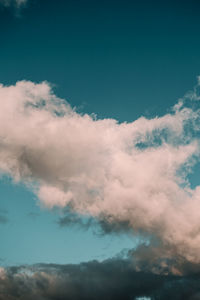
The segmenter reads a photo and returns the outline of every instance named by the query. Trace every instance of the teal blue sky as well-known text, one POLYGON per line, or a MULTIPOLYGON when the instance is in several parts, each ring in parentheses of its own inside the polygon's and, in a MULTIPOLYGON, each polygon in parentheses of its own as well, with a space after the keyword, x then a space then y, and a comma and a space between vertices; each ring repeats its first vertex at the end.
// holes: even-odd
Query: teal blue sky
MULTIPOLYGON (((195 85, 197 76, 200 72, 200 21, 200 1, 150 1, 146 0, 140 1, 114 0, 101 1, 83 0, 61 0, 57 1, 41 0, 29 0, 25 7, 16 12, 15 7, 0 7, 0 82, 6 85, 12 84, 23 79, 38 82, 46 80, 54 85, 54 92, 60 97, 65 99, 80 112, 95 113, 100 118, 114 118, 120 121, 132 121, 143 115, 151 118, 166 113, 174 103, 195 85)), ((4 215, 7 221, 0 223, 0 261, 2 265, 44 262, 65 263, 74 263, 96 259, 104 259, 115 255, 124 249, 131 248, 137 243, 137 239, 126 234, 101 236, 94 233, 94 229, 83 230, 76 226, 60 228, 57 222, 59 216, 58 212, 48 210, 40 207, 35 196, 22 185, 15 185, 8 178, 2 177, 0 181, 0 214, 4 215)), ((193 180, 197 180, 198 175, 193 180)))
POLYGON ((0 225, 0 233, 2 240, 0 245, 1 261, 1 265, 5 265, 26 264, 42 262, 49 263, 77 263, 94 259, 101 260, 114 256, 124 248, 129 248, 133 246, 137 243, 137 239, 130 236, 122 235, 118 236, 102 235, 98 228, 85 230, 78 226, 66 227, 61 228, 58 224, 58 218, 61 214, 42 208, 33 194, 21 185, 13 185, 10 180, 3 178, 0 183, 1 195, 1 206, 0 214, 6 215, 7 223, 0 225))

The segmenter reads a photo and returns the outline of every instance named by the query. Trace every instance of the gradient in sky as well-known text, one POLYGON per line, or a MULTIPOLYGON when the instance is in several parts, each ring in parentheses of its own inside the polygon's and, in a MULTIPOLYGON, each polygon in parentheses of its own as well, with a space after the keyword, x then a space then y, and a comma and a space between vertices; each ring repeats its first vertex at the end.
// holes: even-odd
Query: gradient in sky
MULTIPOLYGON (((200 263, 199 254, 198 216, 199 154, 199 107, 200 41, 200 1, 120 1, 65 0, 53 1, 42 0, 10 1, 0 1, 0 81, 2 85, 0 89, 1 112, 0 131, 2 149, 0 160, 1 175, 0 186, 0 262, 3 267, 35 263, 66 264, 121 257, 130 253, 142 241, 142 252, 154 240, 154 234, 159 241, 158 252, 163 251, 166 265, 172 258, 172 251, 177 263, 168 269, 175 275, 186 274, 185 260, 195 265, 200 263), (22 112, 22 107, 27 107, 30 103, 39 110, 37 117, 44 123, 38 124, 33 110, 22 112), (88 204, 86 199, 103 199, 108 199, 104 207, 88 204), (51 177, 50 173, 56 165, 52 161, 57 161, 55 152, 58 156, 59 173, 51 177), (66 202, 68 188, 76 199, 73 204, 66 202), (159 219, 160 207, 166 211, 163 223, 159 219), (61 126, 57 118, 66 115, 67 122, 61 126), (55 105, 58 98, 63 99, 65 108, 55 105), (151 204, 140 206, 145 197, 152 200, 151 204), (80 179, 76 173, 79 166, 85 177, 80 179), (138 198, 134 204, 123 204, 129 203, 138 192, 138 198), (123 183, 124 190, 118 189, 117 180, 123 183), (37 149, 41 136, 44 136, 43 145, 37 149), (131 190, 130 178, 136 186, 135 190, 131 190), (69 152, 69 161, 65 162, 65 153, 69 152), (131 153, 133 136, 135 153, 131 153), (189 204, 180 207, 179 200, 189 204), (148 183, 150 179, 157 181, 155 185, 148 183), (95 172, 91 171, 90 163, 96 168, 95 172), (30 169, 31 175, 24 169, 24 165, 30 169), (84 189, 88 183, 88 198, 84 189), (112 161, 111 171, 107 165, 112 161), (56 133, 49 134, 54 127, 56 133), (177 217, 177 207, 181 212, 177 217), (184 221, 188 218, 191 225, 184 221), (65 169, 69 164, 69 173, 65 169), (45 172, 39 169, 40 164, 45 172), (49 128, 45 129, 45 121, 49 128), (67 127, 71 134, 67 135, 67 127), (23 155, 18 153, 24 149, 23 155), (94 185, 95 179, 99 186, 94 185), (83 159, 88 165, 84 166, 83 159)), ((136 299, 150 299, 141 294, 136 299)), ((91 271, 92 265, 87 265, 87 272, 91 271)), ((149 269, 159 270, 150 264, 149 269)), ((139 270, 144 270, 141 263, 139 270)))

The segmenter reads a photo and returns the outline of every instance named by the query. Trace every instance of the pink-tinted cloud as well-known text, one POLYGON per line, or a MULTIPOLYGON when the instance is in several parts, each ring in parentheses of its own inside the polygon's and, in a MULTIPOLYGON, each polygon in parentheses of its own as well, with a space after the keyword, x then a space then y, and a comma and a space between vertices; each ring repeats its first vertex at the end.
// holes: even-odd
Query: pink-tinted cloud
MULTIPOLYGON (((194 133, 199 130, 198 118, 199 110, 187 104, 188 96, 184 98, 173 108, 171 113, 152 119, 141 118, 131 123, 119 123, 113 119, 96 119, 86 114, 82 115, 73 110, 67 102, 56 97, 47 82, 37 84, 25 81, 21 81, 12 86, 0 86, 0 169, 3 174, 7 174, 17 181, 22 181, 29 187, 33 189, 43 205, 49 208, 56 206, 63 207, 70 205, 71 209, 80 214, 86 214, 96 218, 102 218, 110 224, 126 222, 133 232, 142 232, 154 237, 159 241, 161 249, 168 248, 168 255, 179 255, 191 262, 200 263, 200 187, 191 190, 186 177, 199 155, 199 140, 194 133)), ((196 89, 189 97, 197 100, 196 89)))

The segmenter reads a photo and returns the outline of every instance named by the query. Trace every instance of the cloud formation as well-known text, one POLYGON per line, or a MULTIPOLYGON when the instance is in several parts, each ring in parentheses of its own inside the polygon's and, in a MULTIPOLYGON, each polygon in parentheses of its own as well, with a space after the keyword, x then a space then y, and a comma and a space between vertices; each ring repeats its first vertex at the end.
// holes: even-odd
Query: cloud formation
POLYGON ((62 300, 66 299, 73 300, 77 299, 84 300, 99 300, 105 299, 116 300, 120 299, 128 300, 132 299, 135 300, 141 297, 148 297, 152 300, 163 300, 167 299, 180 300, 192 300, 199 299, 200 293, 200 275, 180 277, 172 275, 167 276, 154 274, 145 272, 137 272, 133 269, 130 260, 114 259, 110 259, 100 263, 96 261, 74 265, 39 264, 32 266, 23 266, 7 268, 8 269, 0 268, 0 299, 3 300, 30 300, 34 299, 44 300, 57 299, 62 300))
POLYGON ((27 3, 27 0, 0 0, 0 4, 6 7, 16 6, 14 7, 19 8, 23 6, 27 3))
POLYGON ((98 119, 87 114, 79 114, 64 100, 57 98, 46 81, 39 84, 26 81, 21 81, 12 86, 0 86, 0 169, 2 173, 10 176, 16 181, 22 181, 35 192, 42 205, 50 209, 54 207, 69 208, 74 213, 85 216, 89 216, 98 220, 107 228, 117 230, 124 228, 135 233, 149 236, 151 246, 161 250, 159 255, 164 256, 166 262, 173 257, 182 257, 190 263, 200 264, 200 220, 199 216, 200 206, 200 186, 191 189, 187 177, 193 166, 199 160, 199 133, 200 127, 199 118, 200 114, 199 107, 198 85, 172 108, 171 112, 163 116, 150 119, 143 117, 130 123, 119 123, 113 119, 98 119))

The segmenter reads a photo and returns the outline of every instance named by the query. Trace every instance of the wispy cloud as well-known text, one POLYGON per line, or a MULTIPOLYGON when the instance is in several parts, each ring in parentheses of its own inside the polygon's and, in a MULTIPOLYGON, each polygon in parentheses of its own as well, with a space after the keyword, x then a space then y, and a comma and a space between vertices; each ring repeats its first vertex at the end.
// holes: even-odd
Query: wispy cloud
POLYGON ((200 187, 191 190, 187 177, 193 166, 199 159, 200 103, 198 99, 199 83, 193 91, 182 99, 172 108, 171 112, 163 116, 150 119, 143 117, 130 123, 119 123, 113 119, 98 119, 86 114, 79 114, 65 101, 56 97, 47 82, 36 84, 32 82, 22 81, 12 86, 0 86, 0 166, 1 172, 9 175, 16 181, 22 181, 32 188, 44 206, 50 209, 56 206, 63 208, 69 207, 72 212, 80 215, 93 217, 101 221, 105 229, 120 231, 120 226, 125 230, 130 230, 134 233, 147 235, 153 248, 157 247, 160 255, 166 263, 173 257, 182 257, 190 263, 200 264, 200 223, 199 218, 200 204, 199 200, 200 187))
POLYGON ((3 210, 0 209, 0 224, 6 224, 8 222, 7 211, 3 210))
POLYGON ((8 220, 6 216, 2 215, 0 215, 0 224, 4 224, 7 223, 8 220))
POLYGON ((6 7, 14 6, 18 8, 22 7, 23 6, 27 3, 28 0, 0 0, 0 4, 6 7))

